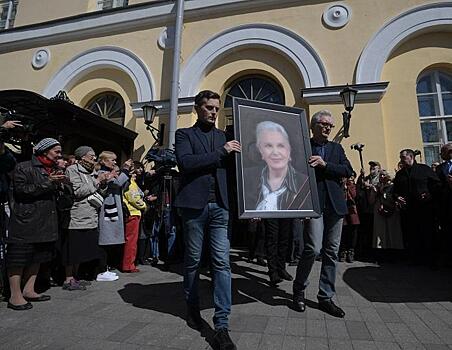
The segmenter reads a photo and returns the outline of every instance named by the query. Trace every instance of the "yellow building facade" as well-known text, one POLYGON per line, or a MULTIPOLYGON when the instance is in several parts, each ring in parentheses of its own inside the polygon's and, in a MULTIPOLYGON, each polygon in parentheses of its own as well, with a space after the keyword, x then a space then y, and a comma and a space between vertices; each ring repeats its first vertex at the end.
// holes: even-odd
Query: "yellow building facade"
MULTIPOLYGON (((178 127, 189 126, 195 121, 190 100, 200 89, 216 90, 223 96, 222 102, 228 104, 228 94, 306 108, 309 115, 320 109, 329 109, 335 116, 337 126, 332 134, 344 147, 356 170, 360 168, 358 152, 349 149, 353 143, 364 143, 364 161, 377 160, 391 172, 397 167, 399 151, 404 148, 420 149, 423 162, 437 161, 439 145, 452 141, 452 1, 400 0, 357 0, 337 1, 303 0, 186 0, 182 40, 178 127), (357 100, 351 119, 350 138, 342 138, 340 129, 343 109, 339 94, 345 84, 353 85, 358 91, 357 100)), ((104 108, 103 115, 139 133, 135 143, 135 157, 140 159, 154 142, 144 124, 141 106, 150 100, 161 108, 154 126, 168 122, 168 101, 170 97, 175 11, 175 1, 157 1, 41 0, 19 0, 15 2, 13 26, 0 32, 0 89, 27 89, 51 98, 63 89, 76 104, 93 110, 104 108)), ((231 111, 227 104, 218 122, 221 129, 230 122, 231 111)))

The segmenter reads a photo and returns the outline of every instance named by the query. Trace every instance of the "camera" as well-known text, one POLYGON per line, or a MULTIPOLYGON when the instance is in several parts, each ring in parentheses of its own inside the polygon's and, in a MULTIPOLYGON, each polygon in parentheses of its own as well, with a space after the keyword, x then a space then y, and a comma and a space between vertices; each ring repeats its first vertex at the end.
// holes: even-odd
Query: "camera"
POLYGON ((351 149, 361 152, 359 151, 362 151, 365 145, 360 143, 356 143, 351 145, 351 149))
POLYGON ((19 114, 17 114, 13 111, 8 110, 4 107, 0 107, 0 137, 0 142, 5 142, 13 144, 20 144, 20 142, 27 138, 27 135, 32 133, 34 128, 34 122, 32 118, 19 114), (6 121, 18 121, 22 123, 22 126, 17 126, 13 128, 7 129, 1 127, 6 121))
POLYGON ((154 161, 156 167, 156 171, 165 170, 169 170, 178 164, 176 158, 174 151, 170 149, 161 149, 151 148, 147 153, 145 157, 146 161, 154 161))

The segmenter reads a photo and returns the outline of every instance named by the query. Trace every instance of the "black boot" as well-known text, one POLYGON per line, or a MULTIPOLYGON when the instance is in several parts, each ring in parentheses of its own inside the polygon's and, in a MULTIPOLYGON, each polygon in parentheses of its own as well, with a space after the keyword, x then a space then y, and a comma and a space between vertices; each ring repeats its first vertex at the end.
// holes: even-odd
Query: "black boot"
POLYGON ((272 286, 276 286, 284 280, 279 276, 279 274, 277 272, 273 272, 269 274, 270 280, 270 285, 272 286))
POLYGON ((325 300, 323 301, 319 301, 319 309, 335 317, 342 318, 345 316, 345 313, 341 308, 334 304, 335 303, 331 300, 325 300))
POLYGON ((187 313, 186 322, 189 327, 196 330, 200 331, 203 327, 203 320, 200 314, 200 311, 198 306, 191 305, 187 304, 187 313))
POLYGON ((294 291, 293 294, 293 300, 292 298, 293 304, 293 308, 294 310, 299 312, 303 312, 306 310, 305 299, 304 291, 294 291))
POLYGON ((346 261, 349 263, 353 263, 354 261, 354 251, 355 250, 351 249, 347 252, 346 261))
POLYGON ((218 349, 221 350, 237 350, 237 349, 231 338, 230 338, 228 330, 226 328, 222 328, 218 330, 217 330, 215 334, 213 339, 216 343, 218 345, 218 349))
POLYGON ((348 253, 346 250, 342 250, 339 255, 339 262, 343 262, 346 261, 348 254, 348 253))
POLYGON ((287 271, 287 270, 283 269, 285 270, 280 270, 278 274, 280 278, 281 278, 288 281, 292 281, 293 279, 293 278, 287 271))

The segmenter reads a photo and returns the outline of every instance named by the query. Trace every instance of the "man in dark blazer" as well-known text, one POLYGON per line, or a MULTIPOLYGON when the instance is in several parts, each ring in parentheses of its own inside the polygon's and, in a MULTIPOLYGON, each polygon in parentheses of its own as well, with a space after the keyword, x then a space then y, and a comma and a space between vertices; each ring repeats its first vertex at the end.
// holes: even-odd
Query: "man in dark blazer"
POLYGON ((304 249, 298 265, 293 287, 293 306, 298 311, 304 311, 306 307, 304 300, 304 292, 308 284, 308 278, 317 256, 322 255, 322 261, 318 295, 319 309, 336 317, 344 317, 345 313, 342 309, 335 305, 332 299, 335 293, 336 264, 338 259, 338 254, 341 237, 343 217, 348 211, 343 190, 341 186, 341 179, 350 177, 353 170, 341 145, 327 140, 334 125, 333 117, 329 111, 323 110, 314 114, 311 120, 311 128, 313 137, 311 139, 312 155, 309 160, 310 165, 315 171, 320 207, 323 214, 318 218, 309 220, 304 235, 304 249))
POLYGON ((228 233, 229 206, 228 201, 226 165, 226 158, 234 152, 240 152, 240 144, 237 140, 226 141, 225 133, 214 126, 220 107, 220 97, 217 93, 207 90, 199 93, 195 98, 195 108, 198 118, 194 126, 177 130, 175 148, 179 169, 181 173, 181 182, 175 205, 179 210, 183 224, 185 244, 184 273, 184 289, 187 306, 187 323, 190 327, 200 330, 203 323, 200 313, 198 291, 199 268, 204 238, 208 239, 213 275, 214 303, 215 311, 213 320, 216 332, 214 339, 220 349, 229 350, 237 349, 228 334, 228 318, 231 307, 231 274, 229 260, 229 252, 230 244, 228 233))
POLYGON ((416 263, 426 263, 432 267, 436 267, 436 254, 434 251, 436 209, 435 205, 438 199, 441 184, 437 175, 428 165, 416 163, 415 154, 412 149, 405 149, 400 152, 400 157, 402 169, 397 172, 394 181, 393 193, 401 210, 401 222, 405 248, 407 249, 411 262, 416 263))

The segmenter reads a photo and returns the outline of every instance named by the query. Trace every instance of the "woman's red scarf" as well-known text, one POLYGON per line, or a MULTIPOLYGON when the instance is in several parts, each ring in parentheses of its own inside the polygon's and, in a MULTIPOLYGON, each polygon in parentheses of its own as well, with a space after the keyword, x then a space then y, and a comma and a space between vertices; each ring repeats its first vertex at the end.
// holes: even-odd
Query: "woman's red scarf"
POLYGON ((45 171, 50 175, 53 170, 53 168, 55 164, 55 162, 42 155, 36 156, 36 158, 43 164, 44 168, 45 171))

